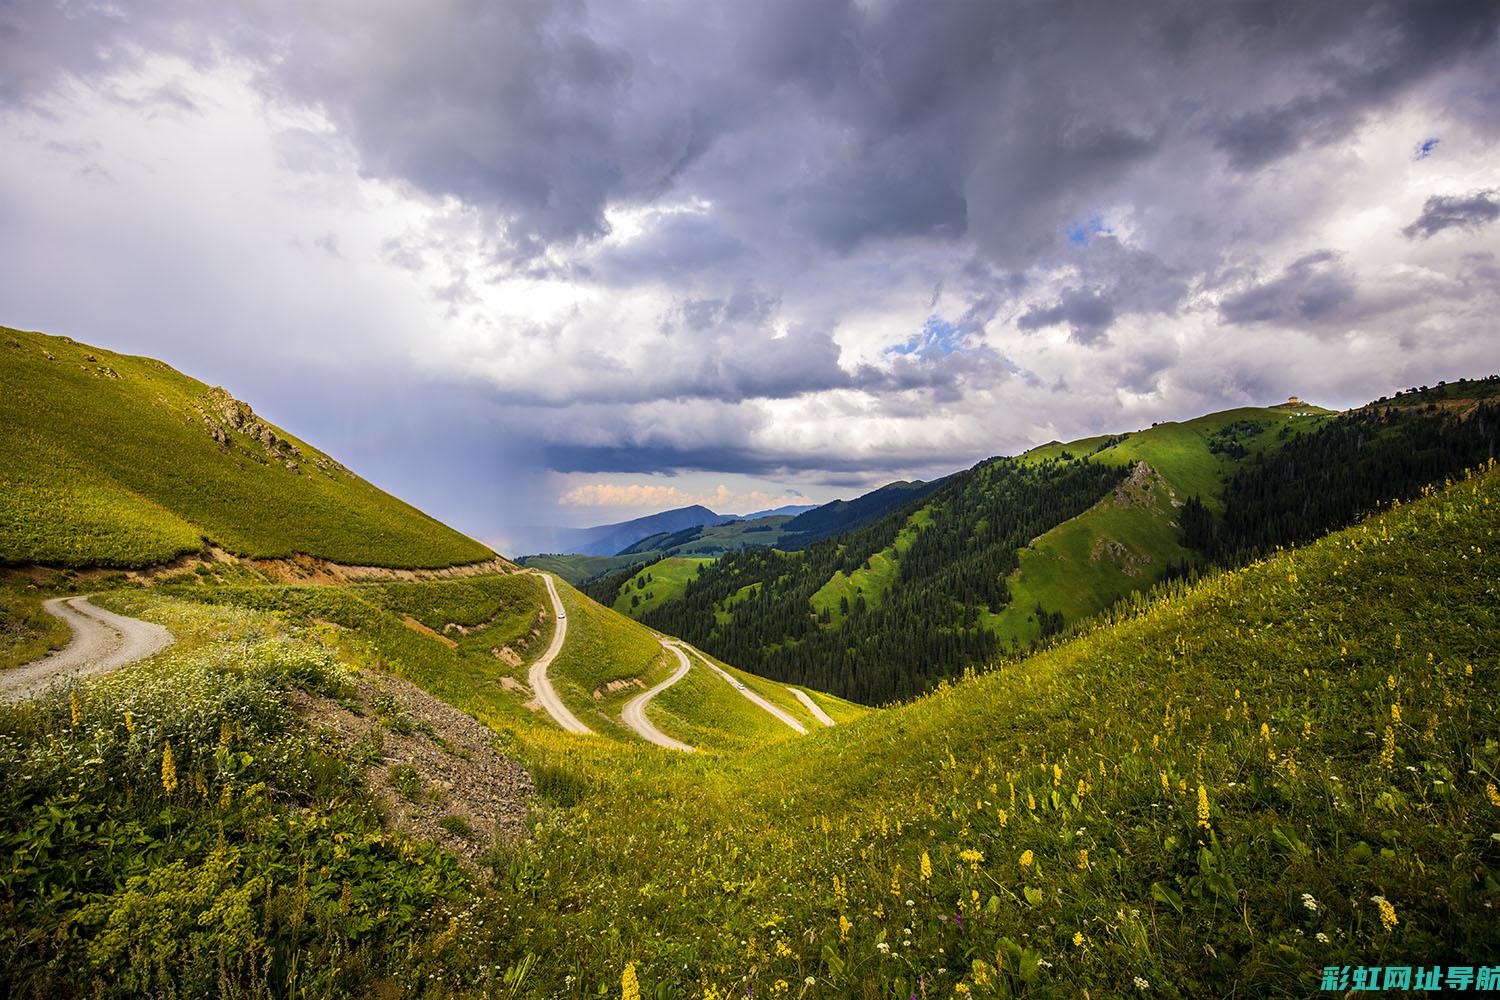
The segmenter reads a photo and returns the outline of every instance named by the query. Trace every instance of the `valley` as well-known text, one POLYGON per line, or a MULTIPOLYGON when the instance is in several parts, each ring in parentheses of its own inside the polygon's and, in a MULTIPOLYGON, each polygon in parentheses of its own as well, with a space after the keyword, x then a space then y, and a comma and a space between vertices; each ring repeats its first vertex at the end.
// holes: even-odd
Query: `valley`
POLYGON ((627 969, 655 996, 802 995, 1121 995, 1139 977, 1186 995, 1306 993, 1317 969, 1399 946, 1404 956, 1483 955, 1495 950, 1496 704, 1500 471, 1493 463, 1494 379, 1341 415, 1303 405, 1248 409, 1033 450, 833 511, 856 525, 805 545, 664 556, 617 573, 603 590, 510 562, 376 490, 296 439, 298 471, 250 457, 261 444, 216 437, 191 404, 208 390, 174 375, 172 394, 150 397, 166 367, 25 335, 40 367, 75 351, 117 371, 118 381, 75 362, 48 391, 88 396, 102 377, 143 438, 174 442, 185 466, 245 504, 298 503, 296 521, 225 522, 235 509, 177 482, 128 480, 125 458, 73 479, 37 455, 94 461, 72 426, 20 414, 33 396, 0 397, 9 444, 0 579, 1 705, 6 992, 133 994, 169 983, 182 993, 537 997, 616 994, 627 969), (1313 540, 1235 527, 1270 524, 1301 474, 1323 476, 1323 506, 1295 522, 1313 540))

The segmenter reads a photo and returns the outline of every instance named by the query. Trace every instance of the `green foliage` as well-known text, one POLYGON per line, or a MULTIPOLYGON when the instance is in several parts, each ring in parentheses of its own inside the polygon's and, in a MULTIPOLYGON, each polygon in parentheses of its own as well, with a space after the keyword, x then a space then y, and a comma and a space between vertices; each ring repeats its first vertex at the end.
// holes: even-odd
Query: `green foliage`
POLYGON ((0 669, 27 663, 65 645, 71 636, 65 623, 44 611, 42 604, 47 595, 26 584, 0 584, 0 669))
POLYGON ((809 598, 810 605, 822 623, 837 626, 842 624, 850 608, 861 596, 867 604, 875 605, 898 578, 901 557, 911 548, 921 530, 932 525, 932 509, 924 506, 911 514, 890 545, 871 555, 859 566, 846 574, 842 569, 835 572, 832 578, 809 598))
MULTIPOLYGON (((469 655, 399 623, 398 615, 456 608, 454 594, 400 594, 391 610, 377 588, 183 588, 200 605, 136 595, 118 609, 164 620, 183 640, 163 663, 122 673, 81 692, 78 727, 64 694, 0 713, 8 885, 3 896, 8 992, 349 995, 380 987, 398 995, 613 995, 633 961, 645 996, 778 996, 832 997, 951 996, 960 983, 974 996, 1134 995, 1138 976, 1163 995, 1306 995, 1323 964, 1368 964, 1378 956, 1486 963, 1500 945, 1491 909, 1500 892, 1491 840, 1500 799, 1500 694, 1492 638, 1499 630, 1500 471, 1493 470, 1302 549, 1131 602, 1073 639, 894 708, 728 753, 669 754, 637 743, 563 734, 483 686, 469 655), (294 685, 337 694, 341 681, 326 649, 356 662, 377 659, 475 709, 535 774, 538 793, 530 839, 492 852, 493 884, 444 909, 463 879, 443 856, 381 833, 349 770, 356 754, 311 742, 290 715, 285 690, 294 685), (278 615, 207 604, 219 589, 226 601, 282 604, 278 615), (177 789, 162 788, 162 748, 172 740, 177 789), (1376 896, 1389 902, 1397 923, 1383 922, 1376 896)), ((570 622, 584 641, 562 674, 581 690, 617 669, 584 662, 625 646, 644 659, 655 636, 564 587, 570 622)), ((656 717, 695 725, 730 707, 705 682, 656 717)))
MULTIPOLYGON (((1428 484, 1443 481, 1495 455, 1500 445, 1500 402, 1476 402, 1464 409, 1441 408, 1436 403, 1374 406, 1338 416, 1309 433, 1290 438, 1278 450, 1244 466, 1227 484, 1216 506, 1224 510, 1220 519, 1197 497, 1189 498, 1181 517, 1186 543, 1215 561, 1230 562, 1248 555, 1303 542, 1374 510, 1393 499, 1412 499, 1428 484)), ((1500 385, 1499 379, 1480 383, 1469 392, 1500 385)), ((1456 392, 1475 384, 1460 382, 1450 387, 1456 392)))
POLYGON ((364 481, 310 446, 259 420, 248 408, 156 361, 112 353, 61 338, 0 328, 9 344, 0 348, 0 564, 33 562, 72 566, 144 566, 203 549, 206 539, 240 555, 279 557, 305 553, 347 563, 405 567, 450 565, 489 559, 489 550, 364 481))
POLYGON ((633 961, 645 996, 778 996, 835 997, 952 996, 961 983, 971 996, 1120 996, 1142 992, 1178 997, 1309 995, 1323 965, 1491 961, 1500 944, 1492 909, 1500 894, 1493 835, 1500 810, 1500 672, 1492 640, 1499 630, 1500 472, 1493 471, 1302 549, 1191 585, 1176 583, 1068 642, 847 725, 733 756, 565 752, 569 770, 596 778, 576 807, 543 812, 529 842, 506 853, 493 894, 477 906, 461 942, 429 961, 458 980, 540 954, 524 995, 612 994, 633 961))
POLYGON ((1004 576, 1018 565, 1018 550, 1043 531, 1085 510, 1122 477, 1123 470, 1085 460, 1034 464, 999 458, 947 479, 914 510, 896 510, 869 526, 793 553, 751 548, 704 566, 679 599, 641 617, 649 624, 766 677, 809 686, 868 703, 908 697, 997 653, 999 646, 992 631, 980 627, 980 614, 1004 608, 1011 600, 1004 576), (879 602, 837 584, 840 577, 868 579, 879 592, 879 602))
POLYGON ((113 601, 120 611, 160 620, 179 637, 167 656, 94 684, 0 709, 0 945, 8 959, 0 971, 0 991, 8 995, 345 995, 394 970, 397 955, 429 933, 426 913, 465 884, 451 857, 382 831, 341 750, 314 740, 292 715, 288 693, 293 687, 337 695, 344 676, 325 648, 285 633, 275 620, 254 612, 197 608, 140 596, 113 601))
POLYGON ((420 777, 415 767, 408 764, 401 764, 391 767, 389 774, 389 784, 404 798, 411 803, 420 802, 423 797, 423 790, 420 777))
POLYGON ((673 556, 647 565, 620 582, 610 601, 600 601, 612 605, 615 611, 638 619, 662 604, 679 598, 704 564, 714 561, 707 557, 689 557, 673 556), (651 576, 649 597, 646 590, 647 575, 651 576), (640 597, 638 602, 632 602, 631 597, 640 597))
MULTIPOLYGON (((625 556, 598 556, 567 554, 526 555, 516 561, 524 567, 537 569, 554 575, 574 586, 580 587, 614 573, 626 572, 659 558, 660 554, 652 552, 625 556)), ((607 595, 591 593, 594 599, 598 600, 607 595)))

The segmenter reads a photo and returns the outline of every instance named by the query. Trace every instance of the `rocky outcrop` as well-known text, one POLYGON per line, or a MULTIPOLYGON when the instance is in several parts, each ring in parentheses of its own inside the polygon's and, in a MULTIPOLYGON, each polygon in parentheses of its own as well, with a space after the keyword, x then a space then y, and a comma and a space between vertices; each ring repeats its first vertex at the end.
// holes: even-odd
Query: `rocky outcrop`
POLYGON ((1142 566, 1151 564, 1152 560, 1149 554, 1136 552, 1120 541, 1101 537, 1096 540, 1090 552, 1089 561, 1094 564, 1106 558, 1117 565, 1123 574, 1129 577, 1138 577, 1143 571, 1142 566))
POLYGON ((1145 461, 1139 461, 1132 469, 1130 475, 1114 489, 1113 504, 1117 507, 1148 507, 1156 505, 1156 490, 1161 489, 1166 491, 1169 497, 1175 497, 1175 492, 1167 484, 1163 477, 1145 461))
POLYGON ((236 437, 243 438, 247 444, 258 446, 260 453, 257 458, 265 463, 276 462, 295 474, 301 474, 302 463, 308 462, 329 476, 349 474, 347 468, 317 451, 308 456, 299 445, 279 434, 273 426, 260 419, 246 403, 238 400, 221 387, 212 387, 196 408, 210 435, 218 444, 228 448, 236 437))

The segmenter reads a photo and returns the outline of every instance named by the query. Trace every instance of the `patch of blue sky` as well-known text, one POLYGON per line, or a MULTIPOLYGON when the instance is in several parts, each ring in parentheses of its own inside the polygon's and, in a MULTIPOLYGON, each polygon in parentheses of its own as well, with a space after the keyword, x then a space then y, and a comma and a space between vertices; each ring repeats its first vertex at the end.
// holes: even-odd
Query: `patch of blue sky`
POLYGON ((1439 137, 1429 137, 1418 143, 1414 151, 1413 159, 1424 159, 1430 156, 1441 141, 1439 137))
POLYGON ((953 324, 939 316, 933 315, 926 320, 922 329, 902 343, 885 348, 884 353, 918 358, 943 357, 971 349, 966 343, 966 335, 958 330, 953 324))
POLYGON ((1075 245, 1086 245, 1095 235, 1110 235, 1113 231, 1105 225, 1101 215, 1095 214, 1086 219, 1073 223, 1064 230, 1067 241, 1075 245))

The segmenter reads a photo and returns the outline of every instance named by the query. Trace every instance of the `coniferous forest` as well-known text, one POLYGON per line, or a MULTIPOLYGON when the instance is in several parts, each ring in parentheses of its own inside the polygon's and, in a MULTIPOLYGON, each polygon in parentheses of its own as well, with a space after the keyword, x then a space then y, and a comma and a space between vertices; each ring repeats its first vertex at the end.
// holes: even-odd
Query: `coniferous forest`
POLYGON ((1342 415, 1310 433, 1288 436, 1277 448, 1248 463, 1225 486, 1222 517, 1215 517, 1197 496, 1190 499, 1179 514, 1185 544, 1201 553, 1211 564, 1227 564, 1280 547, 1303 543, 1350 523, 1395 500, 1411 500, 1427 486, 1453 478, 1495 456, 1500 435, 1500 404, 1491 398, 1457 410, 1442 405, 1441 397, 1454 398, 1454 392, 1476 395, 1500 392, 1500 380, 1464 381, 1419 393, 1420 399, 1403 405, 1403 394, 1342 415))
POLYGON ((952 478, 928 498, 894 511, 869 526, 796 552, 749 548, 704 566, 681 600, 662 605, 641 619, 651 626, 682 637, 728 661, 778 680, 808 685, 871 704, 912 696, 999 653, 998 639, 980 625, 981 610, 997 611, 1011 601, 1004 579, 1018 564, 1018 552, 1033 538, 1094 504, 1125 476, 1126 469, 1088 461, 1049 461, 1030 466, 1005 458, 988 461, 952 478), (886 549, 898 560, 897 580, 881 594, 856 594, 840 624, 812 610, 811 597, 839 571, 849 574, 886 549), (903 554, 893 544, 916 508, 928 507, 931 517, 903 554))

